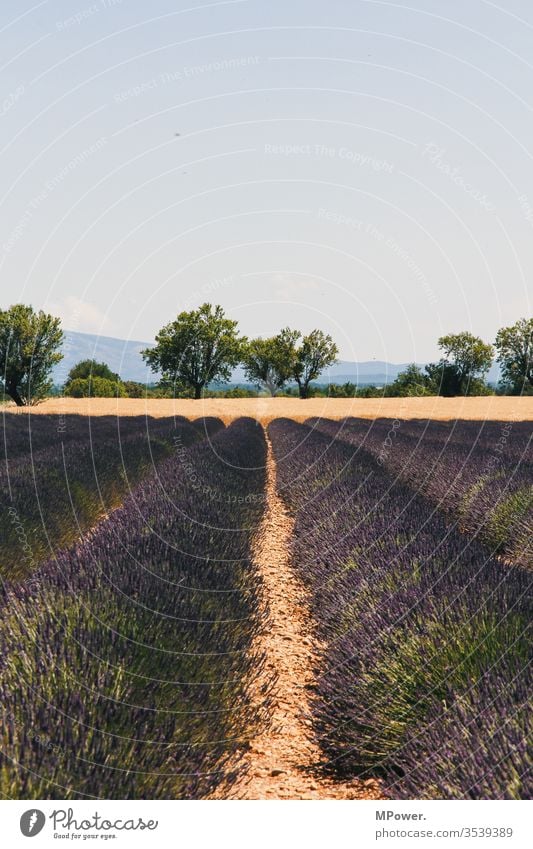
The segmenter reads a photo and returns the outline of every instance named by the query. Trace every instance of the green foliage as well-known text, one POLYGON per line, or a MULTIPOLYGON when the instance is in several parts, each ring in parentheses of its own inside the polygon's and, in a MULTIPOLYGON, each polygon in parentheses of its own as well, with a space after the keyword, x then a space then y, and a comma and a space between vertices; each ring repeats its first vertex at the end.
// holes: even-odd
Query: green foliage
POLYGON ((505 499, 498 502, 491 512, 487 522, 487 536, 495 546, 501 546, 511 539, 515 539, 518 545, 525 550, 526 546, 531 546, 531 518, 533 511, 533 486, 520 488, 508 495, 505 499))
MULTIPOLYGON (((202 397, 208 399, 237 398, 235 399, 248 398, 257 398, 259 394, 257 390, 245 386, 231 385, 227 388, 218 388, 214 389, 208 388, 204 390, 202 397)), ((188 397, 192 397, 192 393, 189 391, 188 397)))
POLYGON ((162 387, 131 380, 122 381, 122 386, 128 398, 146 398, 150 399, 167 398, 173 397, 172 392, 162 387))
POLYGON ((422 397, 435 394, 435 388, 428 374, 423 372, 421 368, 413 362, 404 371, 399 373, 397 377, 391 384, 386 387, 386 395, 392 397, 422 397))
POLYGON ((86 359, 78 363, 72 367, 65 382, 65 388, 75 380, 82 379, 88 379, 101 378, 113 382, 118 382, 120 379, 118 374, 112 372, 106 363, 98 362, 93 359, 86 359))
POLYGON ((260 338, 249 341, 245 346, 243 362, 247 378, 256 385, 267 390, 274 397, 285 385, 292 375, 295 357, 294 338, 294 332, 281 331, 277 336, 264 339, 260 338))
POLYGON ((132 398, 139 398, 152 397, 150 388, 146 385, 137 381, 127 380, 122 383, 124 389, 127 397, 132 398))
POLYGON ((431 363, 426 366, 426 372, 429 386, 434 387, 434 394, 440 395, 446 397, 453 397, 461 394, 461 383, 458 378, 457 371, 454 365, 445 362, 442 360, 437 363, 431 363))
POLYGON ((460 395, 471 395, 486 394, 484 378, 492 363, 493 353, 493 347, 470 333, 466 331, 457 334, 451 334, 441 337, 438 341, 439 346, 443 352, 443 356, 439 362, 427 365, 426 370, 430 383, 434 385, 438 394, 448 397, 460 395))
MULTIPOLYGON (((378 387, 373 384, 364 385, 359 387, 353 383, 348 381, 343 384, 332 383, 328 385, 310 384, 307 391, 307 398, 318 397, 347 398, 380 398, 387 394, 388 387, 378 387)), ((289 396, 299 395, 298 389, 289 388, 286 393, 289 396)))
POLYGON ((160 384, 147 384, 130 380, 121 381, 121 385, 125 392, 127 398, 159 399, 175 397, 171 387, 166 387, 160 384))
POLYGON ((218 393, 213 393, 213 397, 236 398, 250 398, 257 397, 258 393, 256 391, 242 387, 236 386, 218 393))
POLYGON ((529 394, 533 388, 533 318, 528 319, 522 318, 513 325, 499 330, 496 338, 495 345, 497 352, 497 359, 500 365, 502 373, 501 383, 506 390, 512 394, 529 394))
POLYGON ((298 385, 300 398, 304 399, 309 397, 309 386, 312 380, 316 380, 323 371, 337 361, 338 349, 331 336, 318 329, 312 331, 302 338, 301 344, 296 348, 296 342, 301 336, 300 332, 287 328, 280 332, 286 341, 288 348, 292 353, 292 374, 298 385))
POLYGON ((155 347, 142 352, 143 357, 154 372, 161 372, 163 376, 162 386, 172 386, 175 392, 191 389, 196 399, 202 397, 203 390, 211 382, 229 380, 233 369, 241 360, 245 340, 238 339, 237 322, 226 318, 222 307, 204 303, 199 309, 180 313, 175 320, 163 327, 157 336, 155 347))
POLYGON ((0 389, 2 393, 11 397, 18 406, 34 404, 45 396, 51 387, 50 373, 53 366, 63 358, 59 351, 63 338, 63 333, 60 327, 60 319, 40 311, 36 313, 30 305, 16 304, 5 310, 0 310, 0 389))
POLYGON ((119 375, 113 372, 106 363, 97 361, 93 359, 85 359, 72 367, 65 382, 64 392, 66 396, 79 398, 86 397, 130 397, 125 385, 120 379, 119 375))
POLYGON ((479 338, 466 331, 456 334, 450 334, 439 338, 438 342, 439 346, 443 351, 445 360, 454 364, 463 378, 485 374, 492 364, 493 352, 492 346, 485 343, 479 338))
POLYGON ((76 398, 91 397, 103 397, 107 398, 114 397, 128 397, 128 393, 120 380, 111 380, 101 377, 96 376, 88 378, 75 378, 68 383, 65 388, 65 395, 76 398))
POLYGON ((378 398, 384 396, 384 389, 371 384, 372 385, 363 386, 357 389, 356 396, 358 398, 378 398))
POLYGON ((472 396, 488 396, 496 394, 495 389, 488 384, 487 384, 485 380, 480 378, 474 378, 469 382, 467 395, 472 396))
POLYGON ((348 381, 341 385, 334 383, 329 384, 329 389, 328 396, 334 398, 356 397, 357 388, 354 383, 348 381))
POLYGON ((382 662, 366 673, 356 685, 364 695, 366 703, 374 706, 373 731, 367 734, 365 728, 361 729, 362 744, 368 763, 379 767, 381 761, 392 753, 400 751, 407 732, 423 726, 424 718, 431 704, 447 699, 450 689, 463 692, 476 683, 487 669, 493 668, 509 651, 526 662, 527 658, 526 625, 523 617, 512 613, 503 621, 484 610, 472 617, 466 608, 462 622, 444 613, 441 621, 413 616, 413 624, 418 625, 405 632, 403 639, 383 636, 382 662))

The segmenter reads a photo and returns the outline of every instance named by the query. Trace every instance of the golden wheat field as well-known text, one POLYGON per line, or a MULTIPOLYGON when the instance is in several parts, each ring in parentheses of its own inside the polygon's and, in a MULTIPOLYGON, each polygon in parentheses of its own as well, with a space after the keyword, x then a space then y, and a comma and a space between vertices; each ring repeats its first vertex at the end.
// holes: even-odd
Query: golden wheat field
MULTIPOLYGON (((177 415, 193 418, 205 416, 215 416, 223 420, 226 424, 242 416, 249 416, 265 424, 276 418, 284 417, 299 421, 318 416, 333 419, 341 419, 352 416, 372 419, 380 417, 410 419, 524 421, 533 420, 533 397, 490 396, 486 397, 450 398, 437 397, 413 398, 351 399, 315 398, 303 401, 296 398, 288 398, 208 399, 202 400, 180 399, 85 399, 63 398, 49 399, 31 409, 31 414, 76 414, 96 416, 105 415, 147 415, 158 417, 177 415)), ((9 403, 5 408, 11 412, 27 412, 27 408, 20 410, 9 403)))

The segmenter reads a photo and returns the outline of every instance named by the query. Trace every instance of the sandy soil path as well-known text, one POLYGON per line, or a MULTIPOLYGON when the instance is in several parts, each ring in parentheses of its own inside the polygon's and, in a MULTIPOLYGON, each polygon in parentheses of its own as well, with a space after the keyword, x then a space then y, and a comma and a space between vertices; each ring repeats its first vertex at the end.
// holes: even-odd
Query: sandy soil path
POLYGON ((262 703, 261 687, 276 674, 277 683, 274 689, 271 722, 252 740, 244 758, 247 768, 245 775, 232 793, 232 797, 244 799, 380 799, 379 784, 374 780, 356 780, 351 783, 338 783, 310 769, 322 759, 321 752, 314 740, 310 721, 306 716, 309 712, 309 690, 314 680, 313 665, 320 647, 312 634, 310 613, 303 586, 291 570, 287 544, 293 528, 293 523, 276 491, 276 469, 270 442, 267 437, 268 450, 267 465, 267 509, 256 540, 255 561, 261 573, 270 616, 265 632, 258 637, 255 648, 266 655, 266 666, 253 685, 253 697, 262 703))

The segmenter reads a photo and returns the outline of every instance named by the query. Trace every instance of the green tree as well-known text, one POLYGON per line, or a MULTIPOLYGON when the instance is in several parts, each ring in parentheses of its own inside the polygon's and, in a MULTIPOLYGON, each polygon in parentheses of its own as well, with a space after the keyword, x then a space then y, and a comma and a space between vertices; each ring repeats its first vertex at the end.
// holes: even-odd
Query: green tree
POLYGON ((282 331, 277 336, 264 339, 259 338, 249 341, 244 348, 243 362, 247 379, 258 386, 265 388, 273 397, 277 394, 291 377, 295 359, 294 334, 288 335, 286 331, 282 331))
POLYGON ((533 388, 533 318, 528 319, 522 318, 513 325, 499 330, 496 337, 495 346, 497 353, 497 360, 501 368, 502 377, 501 382, 512 394, 520 394, 533 388))
POLYGON ((370 385, 363 386, 357 389, 356 396, 358 398, 379 398, 384 396, 384 392, 383 388, 379 388, 373 384, 368 384, 370 385))
POLYGON ((248 398, 253 398, 257 397, 257 392, 248 388, 236 386, 222 391, 218 395, 225 398, 235 398, 239 399, 248 398))
POLYGON ((453 397, 462 393, 457 371, 453 365, 442 360, 436 363, 430 363, 426 365, 425 370, 427 377, 428 385, 433 388, 433 394, 449 397, 453 397))
POLYGON ((106 378, 98 376, 84 378, 73 378, 65 388, 65 395, 72 397, 129 397, 124 384, 119 380, 110 380, 106 378))
POLYGON ((17 304, 4 311, 0 310, 0 389, 12 398, 19 407, 36 402, 46 395, 52 385, 50 373, 54 365, 60 361, 63 355, 59 352, 63 339, 63 333, 60 327, 60 319, 40 311, 36 313, 30 305, 17 304))
POLYGON ((428 374, 423 371, 416 363, 411 363, 404 371, 399 373, 394 381, 386 387, 386 395, 392 397, 420 397, 435 394, 434 385, 428 374))
MULTIPOLYGON (((316 329, 302 338, 302 342, 294 351, 292 373, 298 385, 300 398, 305 399, 309 396, 309 384, 314 380, 327 368, 337 362, 338 349, 331 336, 320 330, 316 329)), ((295 341, 301 336, 298 332, 287 329, 281 332, 286 334, 286 339, 295 341)))
POLYGON ((204 303, 199 309, 180 313, 175 320, 163 327, 156 337, 156 347, 142 351, 142 355, 154 372, 160 372, 163 377, 163 384, 171 383, 175 390, 183 387, 190 388, 197 399, 201 398, 204 388, 212 381, 229 381, 233 369, 241 360, 244 341, 238 338, 237 322, 226 318, 222 307, 204 303))
POLYGON ((328 389, 328 396, 334 398, 343 398, 356 397, 357 387, 354 383, 348 381, 341 385, 336 383, 330 383, 328 389))
POLYGON ((120 380, 119 375, 113 372, 106 363, 98 362, 93 359, 86 359, 79 362, 71 368, 65 382, 65 388, 73 381, 79 379, 88 379, 98 377, 105 379, 109 381, 116 382, 120 380))
POLYGON ((128 380, 121 382, 128 398, 138 398, 151 397, 151 388, 145 384, 135 381, 128 380))
POLYGON ((444 355, 438 363, 429 364, 425 369, 430 381, 435 385, 437 394, 447 396, 484 394, 486 390, 484 378, 492 363, 494 351, 491 345, 484 343, 482 339, 466 331, 457 334, 450 334, 439 338, 438 343, 444 355))

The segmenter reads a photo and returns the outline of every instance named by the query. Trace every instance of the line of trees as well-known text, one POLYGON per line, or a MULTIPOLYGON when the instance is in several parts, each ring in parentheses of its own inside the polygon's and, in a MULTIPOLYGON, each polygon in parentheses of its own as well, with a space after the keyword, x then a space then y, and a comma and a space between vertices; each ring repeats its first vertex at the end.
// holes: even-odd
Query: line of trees
MULTIPOLYGON (((229 380, 233 368, 242 362, 247 381, 273 396, 284 390, 289 382, 297 383, 299 398, 309 398, 311 383, 337 361, 338 349, 331 336, 316 328, 306 335, 285 327, 276 336, 249 340, 239 336, 236 322, 226 318, 221 307, 204 304, 198 310, 181 313, 157 335, 155 347, 144 351, 143 356, 154 371, 163 373, 163 382, 175 395, 192 389, 195 398, 200 398, 210 383, 229 380)), ((488 394, 492 391, 485 380, 495 356, 501 367, 501 390, 509 394, 527 394, 533 392, 533 319, 521 319, 513 325, 499 330, 493 346, 467 331, 443 336, 437 341, 442 354, 438 362, 428 364, 424 369, 413 363, 380 393, 395 396, 443 395, 447 397, 488 394)), ((346 394, 351 384, 341 393, 340 387, 330 386, 329 395, 346 394)))
POLYGON ((243 363, 247 379, 253 384, 267 391, 273 396, 279 393, 290 380, 297 382, 300 398, 308 398, 310 383, 337 360, 338 349, 331 336, 318 329, 304 336, 300 331, 285 328, 276 336, 251 340, 239 336, 237 322, 227 318, 221 306, 205 303, 199 309, 180 313, 174 321, 163 327, 156 337, 155 347, 143 351, 142 355, 153 371, 162 374, 162 384, 171 388, 176 395, 192 389, 195 398, 200 399, 209 383, 228 381, 234 368, 243 363))
MULTIPOLYGON (((252 339, 240 336, 237 322, 228 318, 221 307, 205 303, 196 310, 181 313, 157 334, 155 346, 142 352, 143 357, 154 372, 161 375, 158 393, 200 398, 210 392, 209 384, 229 382, 234 367, 242 363, 248 382, 274 396, 283 391, 291 392, 290 384, 296 384, 300 399, 309 398, 312 382, 337 361, 338 349, 331 336, 318 329, 306 334, 286 327, 273 337, 252 339)), ((501 368, 500 391, 510 394, 533 394, 533 319, 522 318, 513 325, 499 330, 492 346, 468 332, 442 336, 438 341, 442 354, 439 361, 421 368, 413 363, 383 390, 368 388, 365 393, 400 396, 442 395, 446 396, 487 394, 492 391, 486 384, 486 376, 495 356, 501 368)), ((62 358, 61 347, 64 338, 59 319, 27 305, 18 304, 0 312, 0 392, 20 406, 35 403, 48 394, 52 386, 51 371, 62 358)), ((142 397, 143 385, 130 381, 124 382, 103 363, 85 359, 71 370, 64 386, 65 393, 75 396, 142 397)), ((328 394, 340 396, 366 394, 351 383, 341 387, 330 384, 328 394)))
POLYGON ((398 396, 421 395, 441 395, 447 397, 463 395, 486 395, 492 392, 486 381, 486 376, 495 358, 500 365, 501 373, 499 389, 502 393, 514 395, 533 394, 533 319, 521 319, 513 325, 499 330, 493 346, 468 332, 442 336, 437 343, 443 354, 438 362, 429 364, 423 369, 413 363, 387 387, 385 394, 398 396))

